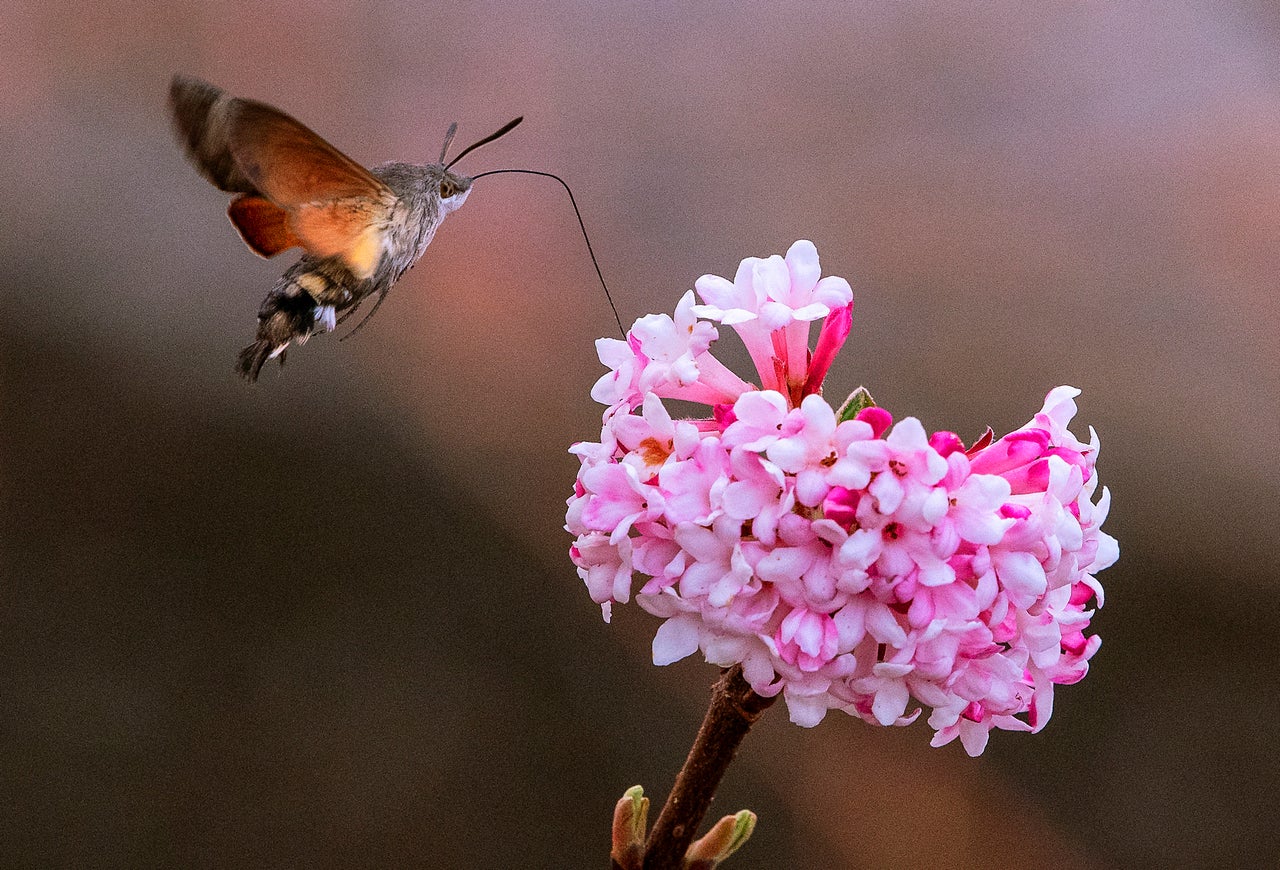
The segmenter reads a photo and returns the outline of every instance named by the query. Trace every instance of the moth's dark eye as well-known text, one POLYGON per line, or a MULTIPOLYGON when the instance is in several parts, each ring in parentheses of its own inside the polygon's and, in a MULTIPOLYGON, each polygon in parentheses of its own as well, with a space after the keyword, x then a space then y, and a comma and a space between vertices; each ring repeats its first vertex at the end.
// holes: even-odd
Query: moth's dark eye
POLYGON ((442 198, 449 198, 453 196, 458 192, 455 184, 451 181, 446 179, 447 180, 442 181, 440 187, 440 194, 442 198))

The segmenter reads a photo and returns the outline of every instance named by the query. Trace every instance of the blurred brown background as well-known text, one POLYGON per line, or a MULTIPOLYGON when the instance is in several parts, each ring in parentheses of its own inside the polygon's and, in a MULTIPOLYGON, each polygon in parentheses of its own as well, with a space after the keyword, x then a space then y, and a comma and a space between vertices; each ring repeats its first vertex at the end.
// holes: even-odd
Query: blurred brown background
POLYGON ((574 186, 624 319, 669 309, 702 272, 732 275, 738 260, 813 238, 828 272, 849 277, 857 295, 854 333, 828 384, 869 386, 885 406, 969 436, 1019 426, 1059 382, 1083 387, 1080 422, 1098 427, 1122 561, 1103 575, 1109 602, 1094 624, 1105 640, 1088 680, 1059 692, 1054 722, 1039 736, 997 733, 983 758, 930 747, 924 726, 887 732, 835 714, 813 731, 794 728, 779 707, 750 735, 714 809, 756 808, 762 824, 733 867, 1276 866, 1280 848, 1275 818, 1280 494, 1280 18, 1273 3, 1060 4, 455 2, 80 3, 8 0, 0 11, 0 245, 4 315, 0 324, 0 867, 604 867, 611 804, 636 781, 660 802, 695 731, 715 669, 696 661, 658 670, 647 661, 654 620, 625 607, 604 627, 567 560, 562 508, 576 468, 566 446, 598 434, 593 340, 614 330, 566 200, 552 181, 516 176, 485 178, 358 340, 312 342, 250 389, 231 373, 262 296, 284 265, 255 260, 225 221, 225 200, 185 164, 170 138, 163 94, 176 70, 285 107, 361 162, 434 159, 449 120, 468 142, 520 113, 527 123, 459 168, 526 167, 560 173, 574 186))

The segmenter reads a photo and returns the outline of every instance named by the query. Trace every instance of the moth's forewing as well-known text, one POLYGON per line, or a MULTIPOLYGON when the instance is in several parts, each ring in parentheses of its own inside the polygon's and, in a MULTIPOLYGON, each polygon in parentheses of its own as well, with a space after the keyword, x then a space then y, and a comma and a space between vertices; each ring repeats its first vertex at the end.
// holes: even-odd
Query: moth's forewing
POLYGON ((170 86, 169 103, 176 134, 188 158, 208 181, 221 190, 242 193, 257 193, 253 183, 239 168, 230 148, 230 140, 238 101, 213 85, 191 77, 175 76, 170 86))
POLYGON ((270 256, 298 244, 317 257, 338 257, 359 278, 371 277, 383 251, 383 235, 397 200, 393 192, 362 167, 291 116, 262 102, 229 97, 224 91, 198 79, 176 76, 169 91, 175 126, 189 158, 213 184, 223 190, 248 194, 232 202, 228 214, 247 245, 259 254, 270 256))
POLYGON ((238 165, 263 195, 282 206, 292 208, 314 201, 360 197, 378 200, 390 191, 367 170, 356 163, 297 120, 267 104, 251 100, 239 100, 228 145, 238 165))

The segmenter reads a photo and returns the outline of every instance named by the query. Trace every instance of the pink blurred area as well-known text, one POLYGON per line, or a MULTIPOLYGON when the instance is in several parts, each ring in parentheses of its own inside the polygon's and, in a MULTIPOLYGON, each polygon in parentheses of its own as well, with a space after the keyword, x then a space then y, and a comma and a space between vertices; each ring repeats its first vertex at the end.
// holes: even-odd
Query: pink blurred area
MULTIPOLYGON (((732 866, 1269 866, 1280 858, 1274 769, 1280 497, 1280 18, 1271 4, 1242 2, 1107 6, 1005 3, 407 3, 8 3, 0 13, 0 256, 5 264, 5 543, 10 550, 0 672, 8 721, 0 752, 13 828, 0 831, 0 864, 174 864, 451 865, 505 835, 526 844, 530 866, 602 866, 611 802, 638 778, 659 802, 697 725, 714 668, 688 663, 658 671, 648 661, 654 621, 625 607, 606 629, 567 560, 562 508, 576 469, 567 445, 599 434, 594 339, 617 334, 563 190, 545 178, 485 177, 358 339, 313 341, 250 388, 231 372, 263 295, 285 264, 254 259, 223 217, 226 200, 185 164, 169 132, 163 95, 179 71, 285 108, 360 162, 434 160, 449 121, 464 144, 523 114, 521 128, 458 164, 465 171, 518 167, 558 173, 573 186, 623 320, 670 309, 696 279, 807 238, 855 290, 854 332, 826 383, 836 390, 866 385, 889 410, 970 437, 1020 426, 1059 383, 1082 387, 1080 421, 1098 428, 1122 561, 1102 576, 1109 602, 1094 623, 1105 642, 1086 680, 1058 693, 1054 720, 1041 735, 997 734, 981 760, 929 746, 925 728, 886 732, 834 715, 812 732, 789 726, 780 705, 749 738, 716 811, 759 800, 774 810, 732 866), (348 561, 316 565, 315 594, 245 616, 244 598, 138 597, 137 583, 198 559, 175 536, 120 561, 48 557, 112 537, 123 503, 138 542, 182 517, 212 552, 236 552, 245 515, 280 552, 297 547, 274 518, 296 516, 348 561), (222 698, 229 680, 176 635, 165 652, 216 688, 192 701, 173 687, 182 678, 117 647, 81 590, 131 625, 145 601, 210 633, 199 643, 246 650, 244 668, 274 674, 267 689, 222 698), (433 627, 396 669, 349 672, 310 674, 301 651, 330 643, 360 564, 381 565, 404 582, 367 592, 367 611, 433 627), (457 685, 469 687, 453 728, 536 730, 563 735, 580 770, 512 792, 503 765, 415 719, 415 703, 446 703, 457 685), (466 584, 447 557, 411 553, 421 515, 378 513, 417 489, 425 515, 453 517, 468 544, 449 558, 497 559, 490 584, 466 584), (555 839, 487 829, 479 794, 520 807, 515 825, 556 817, 601 851, 557 855, 555 839), (368 718, 318 722, 289 694, 311 679, 368 716, 390 705, 403 725, 368 735, 368 718), (505 695, 484 642, 427 689, 417 684, 456 634, 490 638, 520 664, 505 695), (325 500, 338 473, 366 513, 351 535, 350 503, 325 500), (225 733, 236 734, 242 776, 219 777, 225 733), (435 776, 465 770, 478 791, 441 794, 435 776), (298 752, 272 777, 270 747, 323 744, 327 751, 298 752), (74 523, 60 500, 107 486, 116 501, 80 502, 74 523), (277 462, 265 443, 299 464, 296 479, 257 473, 277 462), (61 486, 44 486, 31 468, 74 470, 61 486), (109 775, 95 765, 122 740, 130 747, 109 775), (190 704, 194 714, 162 729, 158 711, 190 704), (633 709, 635 731, 605 713, 633 709), (266 811, 281 824, 237 827, 266 811), (550 671, 557 689, 530 689, 550 671), (448 598, 449 620, 427 611, 448 598)), ((265 574, 226 582, 243 593, 281 581, 265 574)))

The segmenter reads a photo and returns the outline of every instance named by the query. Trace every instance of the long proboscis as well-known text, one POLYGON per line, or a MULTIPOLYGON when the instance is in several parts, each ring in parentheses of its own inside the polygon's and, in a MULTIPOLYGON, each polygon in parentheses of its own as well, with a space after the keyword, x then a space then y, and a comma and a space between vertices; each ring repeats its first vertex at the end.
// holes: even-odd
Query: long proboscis
MULTIPOLYGON (((582 217, 572 190, 562 178, 549 172, 525 169, 501 169, 483 172, 473 177, 473 181, 491 175, 509 173, 519 173, 547 177, 555 180, 563 186, 567 193, 579 224, 592 262, 620 331, 625 339, 626 331, 601 271, 582 217)), ((477 145, 495 138, 513 127, 521 119, 517 119, 505 128, 477 145)))

